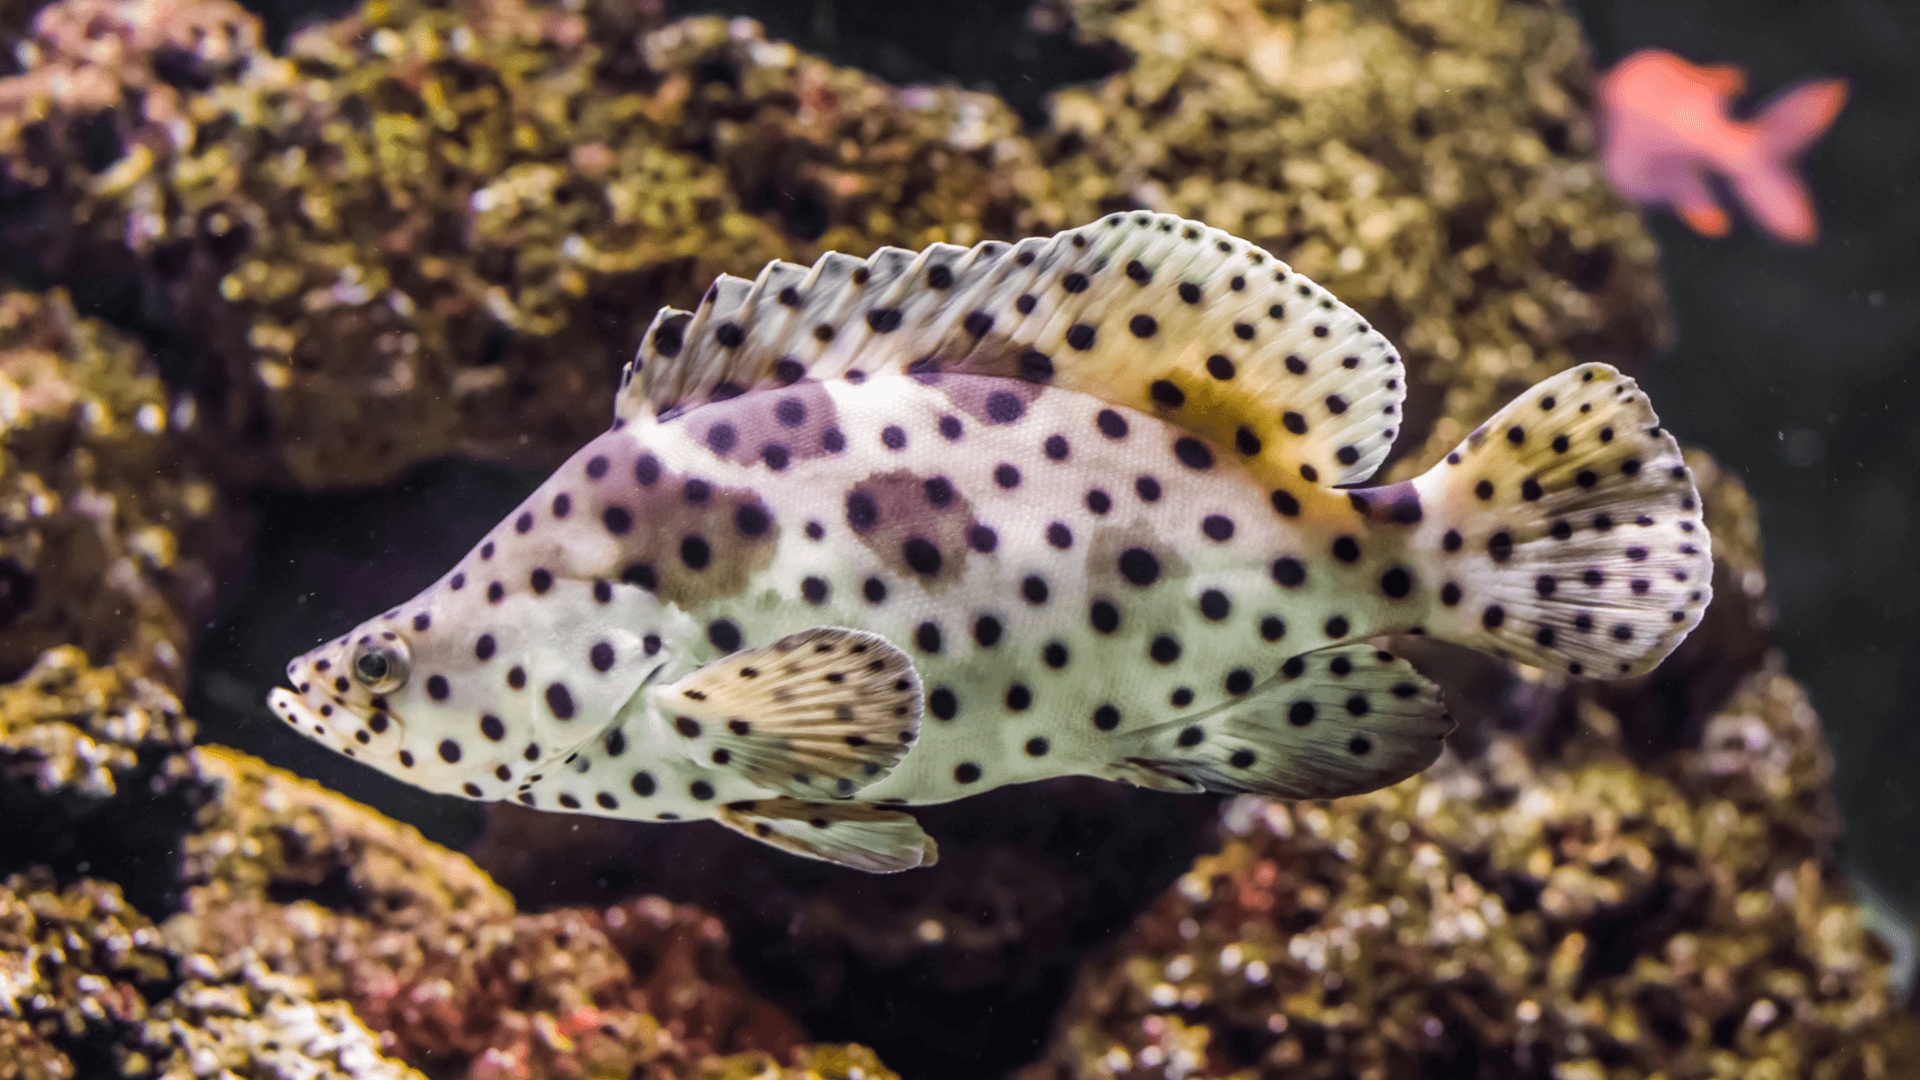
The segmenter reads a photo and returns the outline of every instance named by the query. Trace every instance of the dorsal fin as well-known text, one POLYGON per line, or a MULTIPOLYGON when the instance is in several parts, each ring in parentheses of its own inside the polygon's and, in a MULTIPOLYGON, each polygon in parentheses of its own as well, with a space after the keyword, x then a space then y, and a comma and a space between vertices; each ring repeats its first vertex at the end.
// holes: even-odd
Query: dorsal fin
POLYGON ((624 420, 691 407, 748 390, 798 381, 946 372, 995 375, 1061 386, 1160 416, 1237 451, 1258 477, 1276 488, 1360 483, 1378 469, 1399 429, 1405 374, 1394 348, 1349 308, 1263 250, 1216 229, 1171 216, 1133 211, 1053 236, 963 249, 938 243, 917 254, 885 247, 864 261, 837 254, 824 255, 801 280, 792 264, 771 263, 754 282, 720 278, 695 313, 661 311, 630 368, 619 411, 624 420))

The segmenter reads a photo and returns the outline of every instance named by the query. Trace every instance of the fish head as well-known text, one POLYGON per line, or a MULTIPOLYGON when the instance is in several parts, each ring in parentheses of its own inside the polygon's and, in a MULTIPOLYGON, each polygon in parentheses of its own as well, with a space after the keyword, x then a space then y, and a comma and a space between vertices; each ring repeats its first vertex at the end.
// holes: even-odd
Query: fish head
MULTIPOLYGON (((455 770, 468 755, 465 747, 443 753, 440 743, 456 733, 498 731, 504 735, 513 704, 503 683, 497 701, 478 701, 482 686, 474 637, 433 629, 450 621, 452 615, 425 594, 293 659, 285 668, 291 687, 273 689, 268 705, 287 725, 341 753, 427 789, 449 793, 460 792, 472 763, 455 770)), ((478 650, 511 665, 511 654, 525 650, 518 633, 504 638, 495 634, 478 650)))
MULTIPOLYGON (((645 587, 621 576, 622 564, 598 514, 572 512, 572 500, 584 500, 589 466, 576 461, 536 492, 439 579, 416 597, 293 659, 285 668, 290 685, 271 692, 269 706, 289 726, 347 756, 429 791, 485 799, 511 797, 610 726, 643 685, 676 657, 675 643, 698 637, 690 618, 645 587)), ((606 452, 598 442, 581 453, 585 463, 606 452)))

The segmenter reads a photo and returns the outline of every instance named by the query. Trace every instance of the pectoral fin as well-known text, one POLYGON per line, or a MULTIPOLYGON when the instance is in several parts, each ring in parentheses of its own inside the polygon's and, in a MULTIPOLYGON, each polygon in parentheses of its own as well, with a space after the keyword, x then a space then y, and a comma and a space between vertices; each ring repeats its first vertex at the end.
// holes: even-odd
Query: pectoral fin
POLYGON ((760 785, 804 799, 846 798, 884 776, 904 757, 917 734, 922 708, 922 686, 910 658, 883 638, 865 631, 821 626, 789 636, 766 647, 735 652, 671 684, 651 691, 653 702, 672 727, 684 752, 699 763, 735 769, 760 785))
POLYGON ((856 802, 815 803, 796 799, 780 798, 727 804, 716 819, 728 827, 790 853, 875 873, 896 872, 934 864, 938 857, 937 845, 910 815, 856 802))

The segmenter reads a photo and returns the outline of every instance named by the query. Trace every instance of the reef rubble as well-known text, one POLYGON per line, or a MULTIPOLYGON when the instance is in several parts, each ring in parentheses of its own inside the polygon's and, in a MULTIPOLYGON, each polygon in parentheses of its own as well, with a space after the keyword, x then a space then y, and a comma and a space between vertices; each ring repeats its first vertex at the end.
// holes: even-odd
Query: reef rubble
POLYGON ((796 861, 705 825, 661 828, 497 809, 471 861, 398 822, 252 757, 203 745, 179 705, 196 634, 245 548, 247 495, 383 483, 419 463, 456 452, 539 469, 605 426, 613 379, 657 305, 692 303, 715 273, 751 274, 768 259, 1028 235, 1135 206, 1198 216, 1262 244, 1330 287, 1403 347, 1412 393, 1396 479, 1428 464, 1515 390, 1580 360, 1640 368, 1669 334, 1655 250, 1636 212, 1600 182, 1585 44, 1557 2, 1064 0, 1039 9, 1125 60, 1109 79, 1056 93, 1048 125, 1030 130, 989 94, 890 85, 768 39, 756 24, 604 0, 375 0, 270 52, 255 18, 228 0, 58 0, 12 33, 18 68, 0 79, 0 251, 17 292, 0 295, 0 807, 0 1077, 294 1076, 835 1078, 998 1075, 1036 1057, 1021 1077, 1758 1077, 1889 1080, 1920 1070, 1920 1027, 1886 987, 1887 951, 1862 927, 1834 861, 1829 759, 1816 717, 1774 653, 1753 501, 1704 455, 1694 455, 1716 543, 1715 603, 1701 629, 1659 672, 1629 684, 1584 687, 1416 640, 1395 644, 1444 685, 1463 725, 1441 767, 1391 790, 1327 805, 1179 798, 1080 780, 1007 790, 924 814, 945 856, 938 868, 877 880, 796 861))

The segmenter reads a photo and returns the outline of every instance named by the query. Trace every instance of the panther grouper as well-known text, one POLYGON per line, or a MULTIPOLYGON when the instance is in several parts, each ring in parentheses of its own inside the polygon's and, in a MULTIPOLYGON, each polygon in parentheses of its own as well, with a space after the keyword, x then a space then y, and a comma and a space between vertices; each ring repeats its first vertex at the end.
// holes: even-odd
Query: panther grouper
POLYGON ((1176 217, 1126 212, 1050 238, 769 264, 754 281, 720 277, 694 312, 662 310, 622 381, 615 421, 423 594, 295 660, 270 703, 282 720, 344 753, 433 792, 653 822, 709 818, 795 853, 880 872, 932 863, 935 845, 900 805, 939 803, 1007 784, 1078 773, 1162 789, 1325 799, 1390 785, 1433 763, 1451 726, 1436 687, 1369 639, 1419 632, 1574 676, 1616 678, 1650 671, 1696 626, 1709 599, 1710 546, 1690 472, 1634 382, 1602 364, 1578 366, 1529 389, 1419 479, 1365 488, 1398 434, 1407 375, 1392 345, 1328 293, 1248 242, 1176 217))

